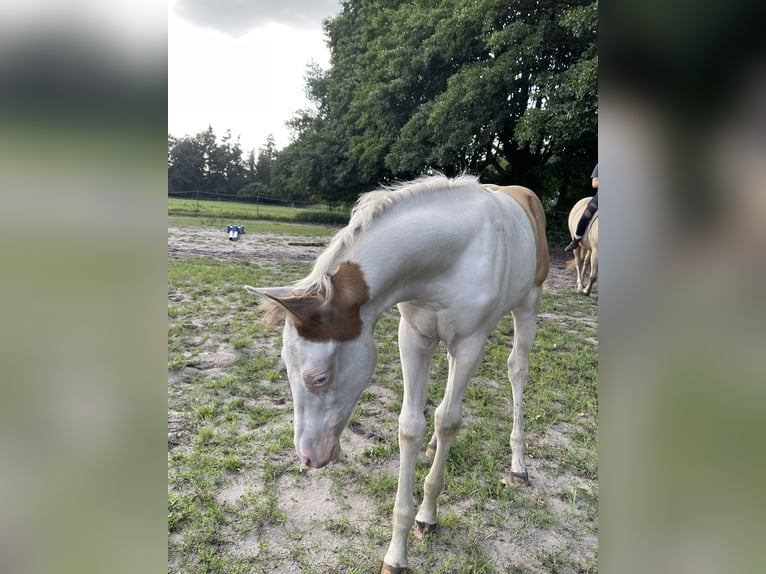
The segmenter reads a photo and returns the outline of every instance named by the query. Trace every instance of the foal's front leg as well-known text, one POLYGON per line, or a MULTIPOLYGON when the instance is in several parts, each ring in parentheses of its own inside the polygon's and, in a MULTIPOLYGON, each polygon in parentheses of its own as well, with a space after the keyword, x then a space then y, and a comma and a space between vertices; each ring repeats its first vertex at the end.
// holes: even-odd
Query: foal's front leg
POLYGON ((407 537, 414 519, 413 486, 415 466, 418 454, 422 447, 426 426, 424 409, 431 359, 437 344, 436 340, 421 336, 402 319, 399 326, 399 338, 400 354, 403 372, 404 392, 402 408, 399 419, 399 431, 400 467, 397 493, 393 513, 392 538, 381 570, 381 574, 399 574, 407 565, 407 537))
POLYGON ((485 336, 476 336, 457 345, 454 351, 449 354, 449 374, 444 398, 435 411, 435 433, 431 443, 435 442, 434 456, 431 468, 424 482, 424 497, 416 518, 416 527, 419 532, 424 534, 434 530, 437 522, 437 499, 443 488, 446 462, 448 454, 462 422, 462 402, 465 391, 471 377, 481 358, 486 338, 485 336))

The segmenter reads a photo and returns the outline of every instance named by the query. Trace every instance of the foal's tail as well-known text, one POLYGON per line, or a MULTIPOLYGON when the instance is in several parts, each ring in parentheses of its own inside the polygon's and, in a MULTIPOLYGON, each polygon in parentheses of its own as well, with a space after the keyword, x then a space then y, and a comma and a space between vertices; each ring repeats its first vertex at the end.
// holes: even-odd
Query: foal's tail
POLYGON ((570 259, 567 263, 566 268, 566 272, 570 272, 576 268, 576 260, 574 259, 570 259))

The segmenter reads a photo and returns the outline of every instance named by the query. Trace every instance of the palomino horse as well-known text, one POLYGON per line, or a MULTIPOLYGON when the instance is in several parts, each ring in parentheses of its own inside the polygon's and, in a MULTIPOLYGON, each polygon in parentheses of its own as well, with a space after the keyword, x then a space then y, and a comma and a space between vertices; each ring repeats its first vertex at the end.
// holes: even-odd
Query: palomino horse
POLYGON ((286 366, 294 402, 294 444, 299 457, 307 467, 320 468, 336 458, 340 449, 340 436, 375 369, 377 354, 372 332, 380 315, 396 303, 400 309, 399 344, 405 390, 399 421, 400 466, 397 495, 393 511, 393 532, 381 572, 398 574, 407 566, 407 536, 415 521, 418 534, 435 529, 437 498, 443 487, 446 458, 461 423, 463 395, 482 354, 488 336, 502 316, 510 310, 514 321, 513 350, 507 362, 513 397, 512 478, 527 483, 522 416, 523 390, 528 371, 528 354, 536 335, 536 317, 543 284, 549 269, 544 213, 537 197, 525 187, 481 186, 475 177, 465 175, 454 179, 441 176, 427 177, 364 194, 355 207, 347 227, 337 233, 306 278, 290 286, 246 290, 265 296, 266 320, 273 323, 284 317, 282 358, 286 366), (413 482, 417 455, 423 444, 426 425, 424 411, 431 360, 439 340, 445 341, 450 365, 445 395, 435 412, 435 433, 429 444, 434 451, 432 467, 425 481, 424 499, 416 516, 413 503, 413 482))
MULTIPOLYGON (((567 267, 569 269, 576 268, 577 278, 577 291, 589 296, 597 279, 598 273, 598 211, 595 212, 577 248, 573 249, 574 262, 570 262, 567 267), (583 286, 585 267, 590 261, 590 273, 587 286, 583 286)), ((581 216, 592 197, 584 197, 575 204, 569 214, 568 223, 571 237, 574 237, 575 231, 581 216)))

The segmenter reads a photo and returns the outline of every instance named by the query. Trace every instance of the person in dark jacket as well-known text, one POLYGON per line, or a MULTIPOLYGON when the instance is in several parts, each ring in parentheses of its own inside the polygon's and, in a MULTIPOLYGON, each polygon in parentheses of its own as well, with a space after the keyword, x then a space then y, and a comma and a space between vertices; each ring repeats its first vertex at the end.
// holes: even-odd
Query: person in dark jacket
POLYGON ((592 185, 596 192, 584 211, 579 221, 576 229, 574 238, 570 244, 565 247, 565 251, 569 252, 575 249, 578 245, 593 216, 598 211, 598 165, 597 163, 591 175, 592 185))

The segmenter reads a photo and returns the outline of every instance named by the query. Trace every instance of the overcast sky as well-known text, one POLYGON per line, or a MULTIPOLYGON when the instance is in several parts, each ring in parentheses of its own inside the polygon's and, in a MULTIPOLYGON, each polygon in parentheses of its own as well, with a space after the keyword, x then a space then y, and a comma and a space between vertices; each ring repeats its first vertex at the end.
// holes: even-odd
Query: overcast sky
POLYGON ((304 75, 307 65, 313 60, 325 69, 329 67, 329 54, 322 30, 322 20, 340 12, 340 0, 168 0, 168 132, 175 136, 193 135, 211 125, 219 138, 229 128, 234 136, 239 135, 243 151, 261 148, 269 134, 273 134, 279 149, 289 143, 289 133, 284 124, 296 110, 310 105, 304 95, 304 75))

